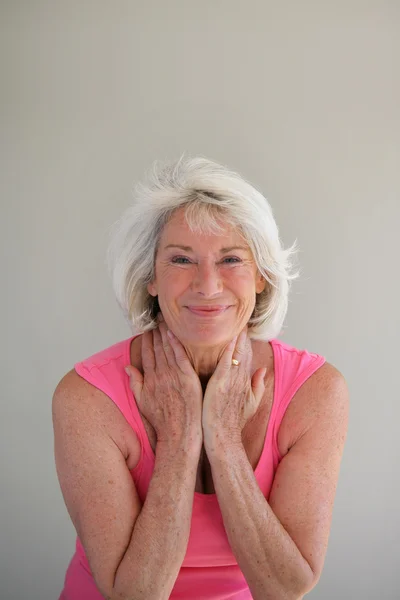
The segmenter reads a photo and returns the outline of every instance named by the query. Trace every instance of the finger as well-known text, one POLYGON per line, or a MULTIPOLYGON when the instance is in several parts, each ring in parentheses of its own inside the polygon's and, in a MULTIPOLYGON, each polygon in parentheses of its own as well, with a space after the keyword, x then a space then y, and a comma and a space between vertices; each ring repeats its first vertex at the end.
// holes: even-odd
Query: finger
POLYGON ((191 374, 194 370, 191 364, 184 348, 178 339, 171 330, 168 330, 167 333, 169 339, 172 347, 177 365, 183 373, 187 374, 191 374))
POLYGON ((153 330, 153 342, 154 352, 156 364, 156 369, 163 369, 167 366, 167 362, 164 350, 161 336, 160 332, 158 328, 153 330))
POLYGON ((233 358, 239 361, 239 365, 242 367, 249 368, 252 362, 252 350, 251 341, 248 335, 248 327, 246 326, 240 333, 238 337, 236 345, 234 349, 233 358))
POLYGON ((155 359, 153 345, 153 340, 152 331, 147 331, 143 333, 142 338, 141 350, 142 358, 142 364, 144 372, 149 372, 155 370, 155 359))
POLYGON ((243 359, 246 355, 248 351, 247 340, 247 331, 245 327, 240 333, 237 338, 237 341, 233 353, 235 358, 241 363, 243 359))
POLYGON ((265 383, 264 381, 267 370, 266 368, 257 369, 252 378, 251 383, 252 390, 258 406, 262 398, 265 391, 265 383))
MULTIPOLYGON (((237 342, 238 336, 235 336, 230 342, 225 349, 217 365, 215 372, 225 372, 229 371, 232 366, 232 361, 233 355, 235 348, 237 342)), ((237 369, 237 366, 233 367, 237 369)))
POLYGON ((171 345, 169 339, 167 335, 167 327, 165 322, 160 322, 158 327, 161 335, 163 348, 164 350, 165 356, 169 366, 172 367, 176 366, 175 354, 171 345))
POLYGON ((131 365, 126 365, 125 370, 129 378, 129 385, 132 391, 135 398, 139 403, 141 399, 142 390, 143 386, 143 377, 139 370, 131 365))

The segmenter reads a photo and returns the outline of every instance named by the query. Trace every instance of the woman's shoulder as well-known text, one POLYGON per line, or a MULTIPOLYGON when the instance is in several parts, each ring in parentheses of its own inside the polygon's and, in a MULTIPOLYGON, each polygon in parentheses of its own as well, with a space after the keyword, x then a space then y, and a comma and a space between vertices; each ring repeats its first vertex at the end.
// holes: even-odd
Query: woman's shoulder
POLYGON ((288 449, 312 426, 318 427, 326 418, 333 419, 335 415, 344 411, 348 402, 348 393, 346 381, 343 375, 337 367, 327 360, 325 356, 319 353, 296 347, 278 340, 277 344, 280 353, 279 376, 280 384, 283 391, 281 395, 284 399, 284 411, 281 429, 281 438, 286 440, 285 443, 288 449))
POLYGON ((64 423, 66 427, 75 423, 74 430, 77 436, 85 434, 90 435, 96 431, 105 430, 114 441, 120 449, 124 456, 128 456, 132 450, 132 446, 138 446, 137 436, 120 409, 102 389, 77 373, 75 369, 72 369, 64 375, 55 388, 52 399, 52 414, 54 419, 64 423))
POLYGON ((296 376, 304 376, 304 383, 308 383, 308 385, 323 385, 323 382, 335 382, 345 381, 344 375, 341 372, 335 365, 328 361, 324 353, 318 352, 302 347, 292 345, 279 339, 276 339, 271 341, 275 350, 275 354, 280 353, 281 362, 284 366, 291 365, 296 376))
POLYGON ((273 370, 278 373, 283 385, 285 380, 289 384, 291 379, 295 379, 303 373, 317 368, 325 363, 326 359, 322 354, 292 345, 278 338, 268 340, 253 340, 252 345, 255 362, 255 367, 266 366, 268 370, 273 370))
POLYGON ((129 363, 129 354, 132 336, 93 354, 75 363, 73 368, 66 373, 58 383, 53 393, 52 404, 53 417, 63 421, 67 425, 71 420, 76 420, 81 424, 77 430, 81 434, 85 431, 90 435, 92 429, 104 428, 126 456, 139 444, 132 417, 132 413, 126 389, 126 374, 123 367, 129 363))

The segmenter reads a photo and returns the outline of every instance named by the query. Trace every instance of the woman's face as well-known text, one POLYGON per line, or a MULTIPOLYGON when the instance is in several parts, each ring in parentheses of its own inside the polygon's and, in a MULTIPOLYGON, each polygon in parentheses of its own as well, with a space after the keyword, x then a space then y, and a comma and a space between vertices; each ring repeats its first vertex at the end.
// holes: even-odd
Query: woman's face
POLYGON ((191 232, 184 218, 183 209, 178 209, 163 229, 156 258, 155 269, 155 279, 148 286, 149 293, 154 296, 158 296, 159 305, 167 325, 183 343, 198 346, 212 346, 227 343, 244 328, 252 314, 255 304, 255 295, 264 289, 266 282, 258 270, 250 250, 237 230, 226 225, 222 234, 203 235, 191 232))

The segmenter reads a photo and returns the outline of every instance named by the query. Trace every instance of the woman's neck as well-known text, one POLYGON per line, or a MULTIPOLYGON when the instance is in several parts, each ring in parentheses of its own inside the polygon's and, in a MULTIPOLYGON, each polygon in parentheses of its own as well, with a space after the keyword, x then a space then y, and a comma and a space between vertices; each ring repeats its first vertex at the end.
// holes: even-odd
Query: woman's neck
POLYGON ((215 371, 218 364, 227 346, 227 345, 211 347, 199 347, 182 344, 194 369, 198 375, 202 385, 203 391, 204 392, 209 380, 215 371))

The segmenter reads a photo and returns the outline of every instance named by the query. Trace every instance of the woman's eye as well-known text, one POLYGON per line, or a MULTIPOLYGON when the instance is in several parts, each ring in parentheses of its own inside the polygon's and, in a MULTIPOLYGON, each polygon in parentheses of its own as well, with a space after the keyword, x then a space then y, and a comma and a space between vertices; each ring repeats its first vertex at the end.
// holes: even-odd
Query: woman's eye
MULTIPOLYGON (((175 264, 191 264, 191 262, 189 258, 181 256, 176 256, 171 259, 171 262, 175 264)), ((234 257, 224 257, 221 262, 227 264, 233 264, 237 263, 242 262, 240 258, 234 257)))
POLYGON ((241 259, 240 259, 236 257, 227 257, 223 259, 224 263, 226 261, 232 262, 230 261, 234 262, 232 263, 241 262, 241 259))
POLYGON ((181 264, 186 264, 191 261, 186 257, 181 257, 177 256, 179 257, 173 257, 171 261, 172 263, 181 264))

